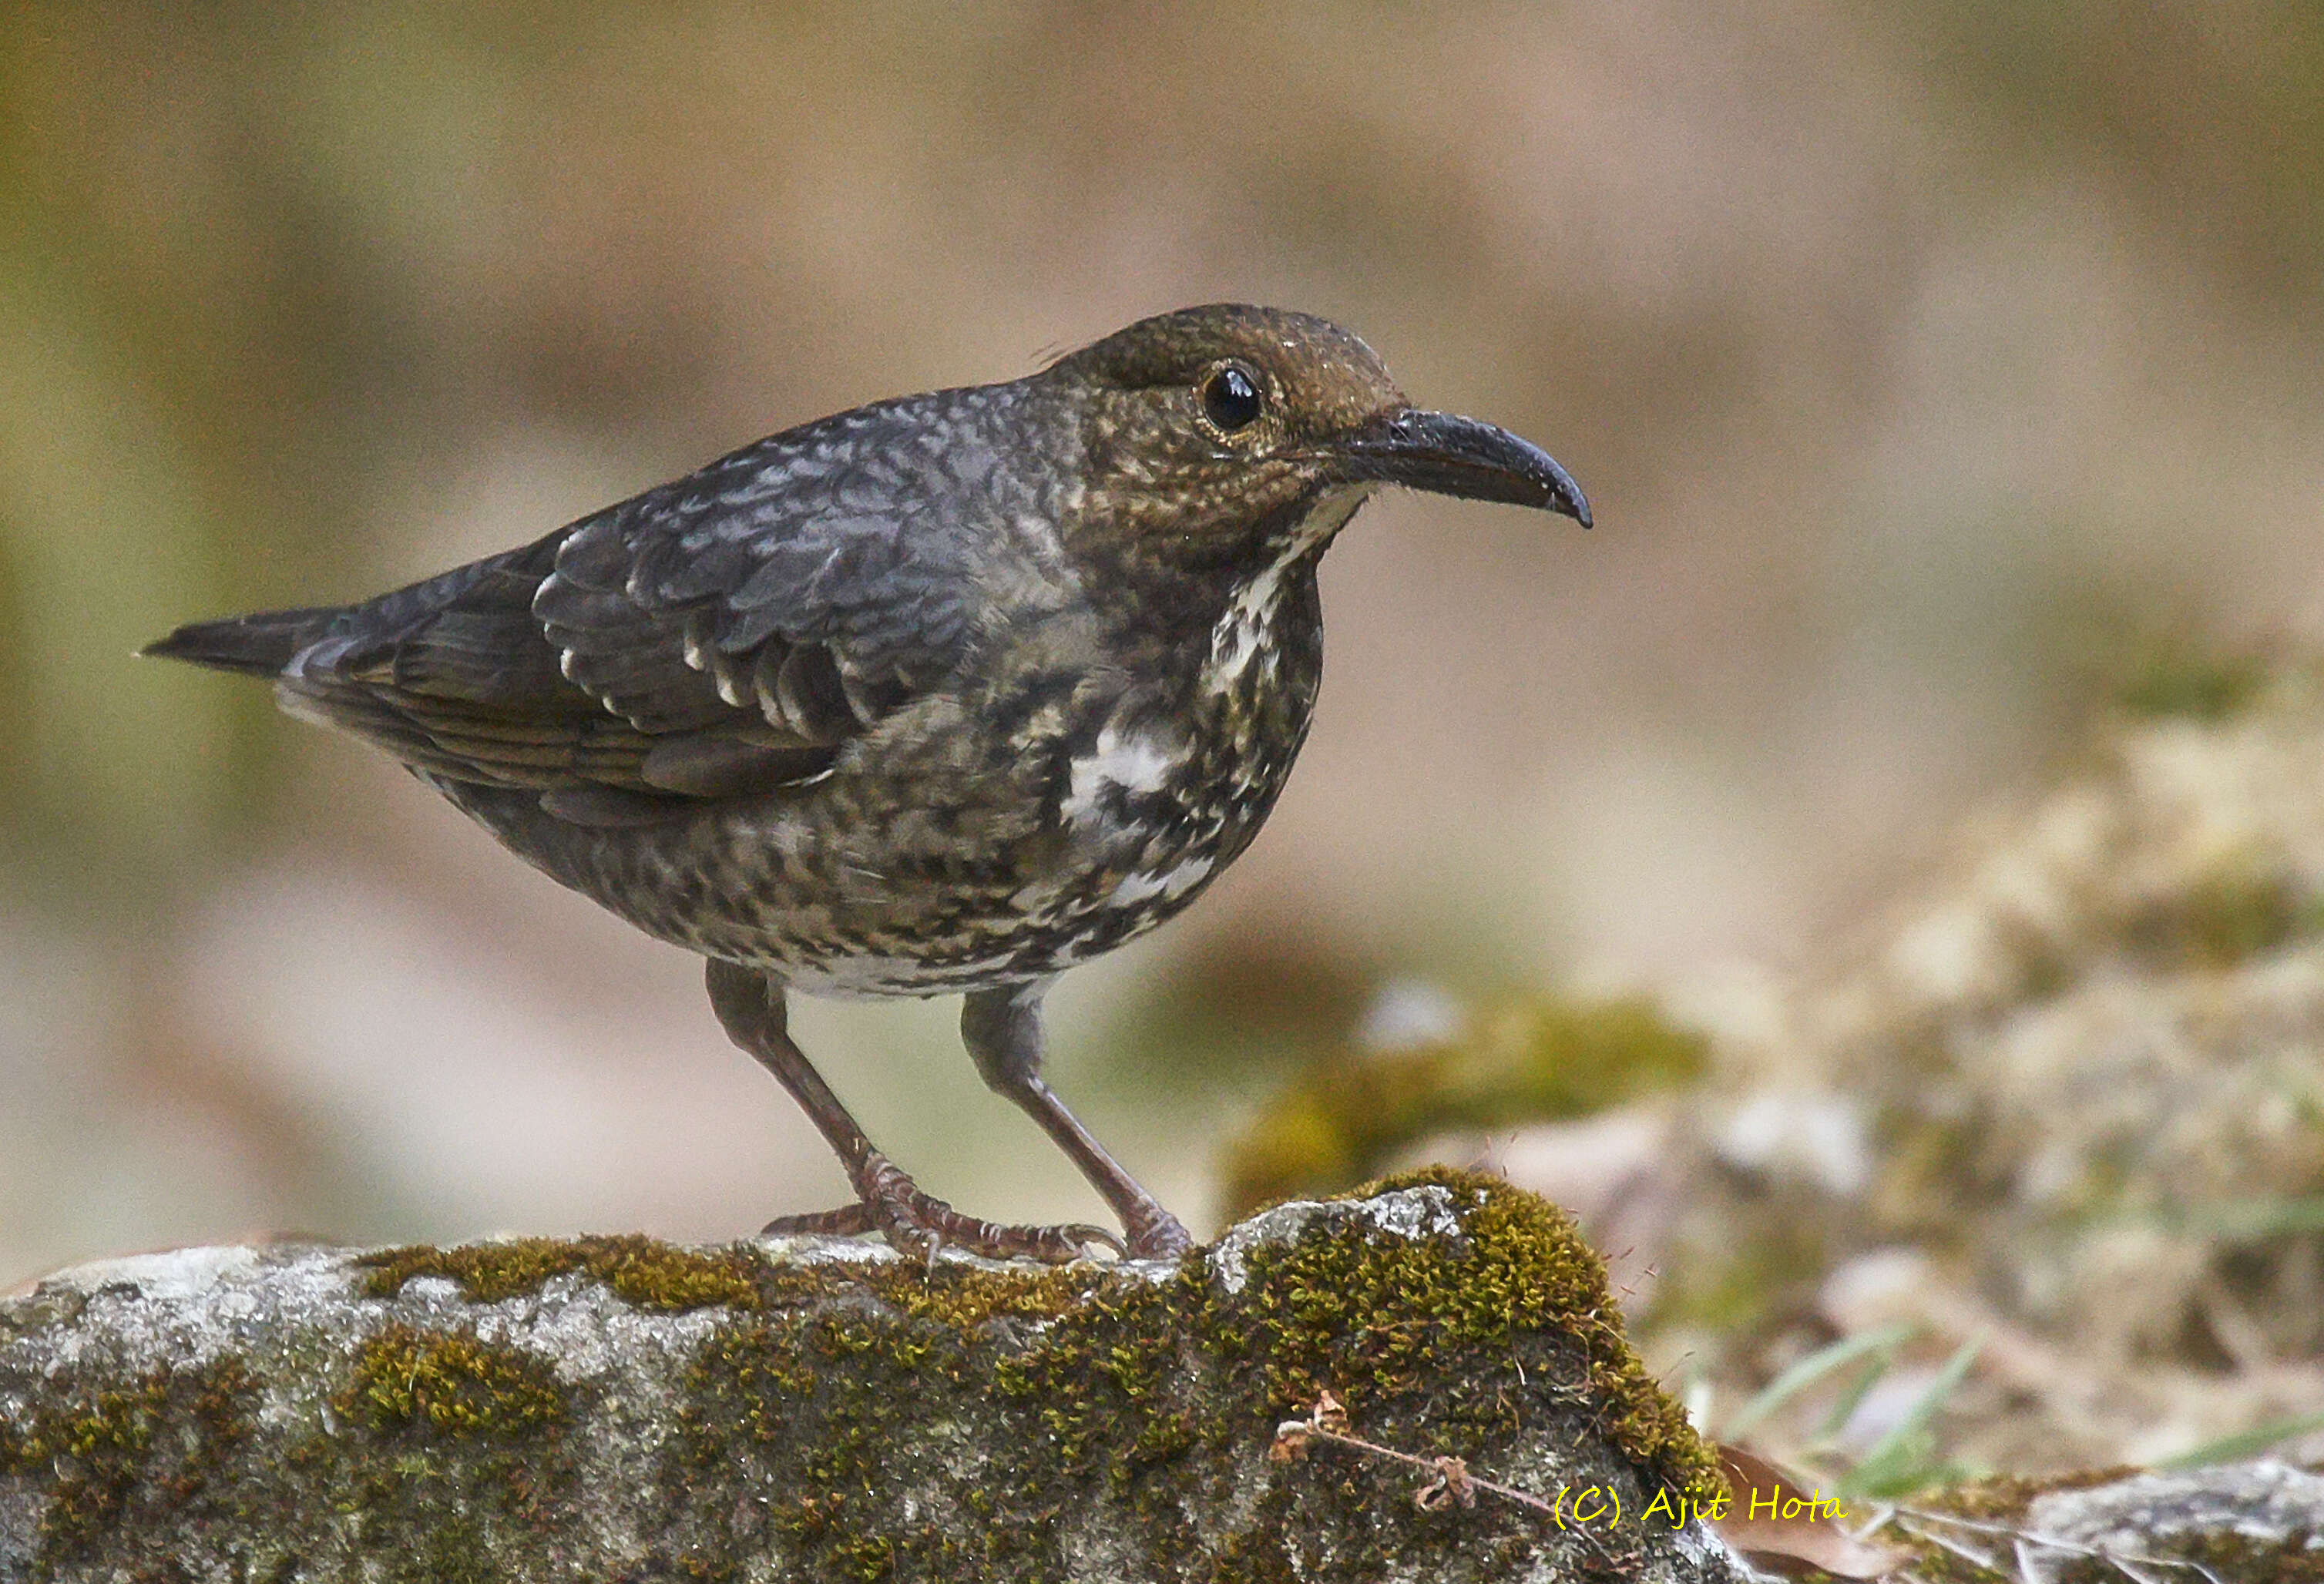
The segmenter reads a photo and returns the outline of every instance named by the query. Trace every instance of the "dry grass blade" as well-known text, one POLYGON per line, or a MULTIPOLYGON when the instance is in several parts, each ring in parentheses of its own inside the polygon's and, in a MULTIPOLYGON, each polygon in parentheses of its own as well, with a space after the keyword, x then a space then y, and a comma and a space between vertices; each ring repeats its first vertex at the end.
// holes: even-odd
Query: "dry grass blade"
POLYGON ((1849 1535, 1840 1523, 1836 1505, 1810 1485, 1765 1460, 1734 1446, 1721 1444, 1717 1450, 1733 1499, 1728 1515, 1713 1519, 1713 1526, 1730 1546, 1750 1554, 1754 1561, 1792 1574, 1811 1568, 1843 1579, 1869 1579, 1895 1570, 1906 1560, 1904 1554, 1849 1535))

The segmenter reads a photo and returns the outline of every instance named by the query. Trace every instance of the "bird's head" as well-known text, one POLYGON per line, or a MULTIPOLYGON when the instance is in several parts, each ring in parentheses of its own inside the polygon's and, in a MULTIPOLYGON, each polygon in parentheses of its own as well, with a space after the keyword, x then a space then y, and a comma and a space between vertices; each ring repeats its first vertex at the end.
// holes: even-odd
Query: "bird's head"
POLYGON ((1489 423, 1413 408, 1369 345, 1328 320, 1285 310, 1230 304, 1189 309, 1142 320, 1061 359, 1038 378, 1072 393, 1084 416, 1087 520, 1134 539, 1165 559, 1182 562, 1242 561, 1287 535, 1335 530, 1347 512, 1315 510, 1331 500, 1352 502, 1380 483, 1539 508, 1590 524, 1590 506, 1571 476, 1543 450, 1489 423))

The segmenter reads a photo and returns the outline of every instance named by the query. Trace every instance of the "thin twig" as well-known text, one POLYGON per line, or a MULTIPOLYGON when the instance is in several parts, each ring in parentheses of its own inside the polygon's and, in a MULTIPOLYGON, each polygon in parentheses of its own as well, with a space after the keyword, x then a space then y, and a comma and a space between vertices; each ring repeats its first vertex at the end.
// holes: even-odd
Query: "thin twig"
MULTIPOLYGON (((1383 1445, 1351 1432, 1345 1409, 1328 1390, 1320 1393, 1307 1417, 1279 1423, 1268 1456, 1286 1462, 1300 1455, 1308 1441, 1318 1441, 1379 1456, 1423 1471, 1432 1478, 1414 1497, 1416 1506, 1427 1512, 1440 1511, 1452 1505, 1473 1508, 1478 1490, 1489 1492, 1552 1517, 1562 1531, 1570 1529, 1561 1503, 1554 1505, 1532 1494, 1471 1473, 1463 1460, 1451 1456, 1426 1457, 1383 1445)), ((1570 1527, 1603 1553, 1585 1523, 1570 1527)))
POLYGON ((1290 1460, 1310 1441, 1319 1441, 1374 1454, 1424 1471, 1433 1478, 1415 1497, 1416 1505, 1431 1512, 1455 1503, 1464 1507, 1474 1506, 1476 1490, 1485 1490, 1550 1515, 1565 1526, 1561 1509, 1530 1494, 1469 1473, 1462 1460, 1450 1457, 1429 1458, 1380 1444, 1349 1432, 1344 1410, 1330 1392, 1325 1391, 1305 1419, 1286 1420, 1278 1424, 1269 1455, 1278 1460, 1290 1460))

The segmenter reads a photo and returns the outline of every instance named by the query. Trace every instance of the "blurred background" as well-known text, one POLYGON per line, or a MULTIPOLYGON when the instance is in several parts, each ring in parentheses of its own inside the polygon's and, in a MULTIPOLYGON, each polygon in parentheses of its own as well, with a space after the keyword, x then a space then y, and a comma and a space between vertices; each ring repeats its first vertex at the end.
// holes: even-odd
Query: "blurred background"
MULTIPOLYGON (((1419 402, 1491 418, 1549 447, 1591 493, 1599 530, 1425 497, 1380 500, 1325 563, 1330 673, 1305 761, 1258 846, 1186 919, 1067 981, 1053 1000, 1058 1087, 1166 1200, 1215 1213, 1227 1145, 1314 1051, 1439 1036, 1492 997, 1646 995, 1681 1027, 1740 1038, 1785 977, 1812 972, 1941 854, 1964 811, 2052 774, 2144 656, 2220 642, 2307 640, 2324 624, 2324 14, 2293 0, 2117 5, 35 5, 0 23, 0 1283, 93 1254, 293 1229, 363 1241, 614 1228, 711 1239, 844 1197, 840 1175, 781 1093, 718 1034, 690 957, 642 938, 521 865, 380 755, 278 717, 263 687, 130 658, 182 619, 360 596, 516 543, 770 431, 884 394, 1008 377, 1147 312, 1231 298, 1319 311, 1366 336, 1419 402)), ((802 1008, 794 1027, 873 1136, 935 1190, 988 1217, 1091 1217, 1095 1202, 958 1053, 951 1003, 802 1008)))

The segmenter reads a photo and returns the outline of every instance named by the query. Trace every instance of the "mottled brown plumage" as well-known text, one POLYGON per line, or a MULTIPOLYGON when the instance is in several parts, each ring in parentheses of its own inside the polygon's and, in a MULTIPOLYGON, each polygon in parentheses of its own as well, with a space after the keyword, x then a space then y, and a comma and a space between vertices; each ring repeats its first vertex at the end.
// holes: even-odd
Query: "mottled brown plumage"
POLYGON ((899 1245, 1072 1257, 1096 1229, 988 1227, 926 1197, 870 1146, 783 1029, 784 989, 837 995, 967 994, 963 1035, 986 1081, 1030 1110, 1110 1200, 1139 1256, 1183 1250, 1185 1232, 1082 1131, 1040 1080, 1039 996, 1057 972, 1139 935, 1186 906, 1257 833, 1305 737, 1321 670, 1316 560, 1369 493, 1388 483, 1589 517, 1581 492, 1546 455, 1490 426, 1410 409, 1370 349, 1339 327, 1305 315, 1227 304, 1143 320, 1021 380, 882 401, 781 433, 512 551, 355 606, 267 613, 184 627, 148 651, 273 677, 285 708, 383 746, 530 862, 652 934, 705 955, 721 1021, 798 1096, 846 1163, 859 1204, 776 1226, 881 1230, 899 1245))

